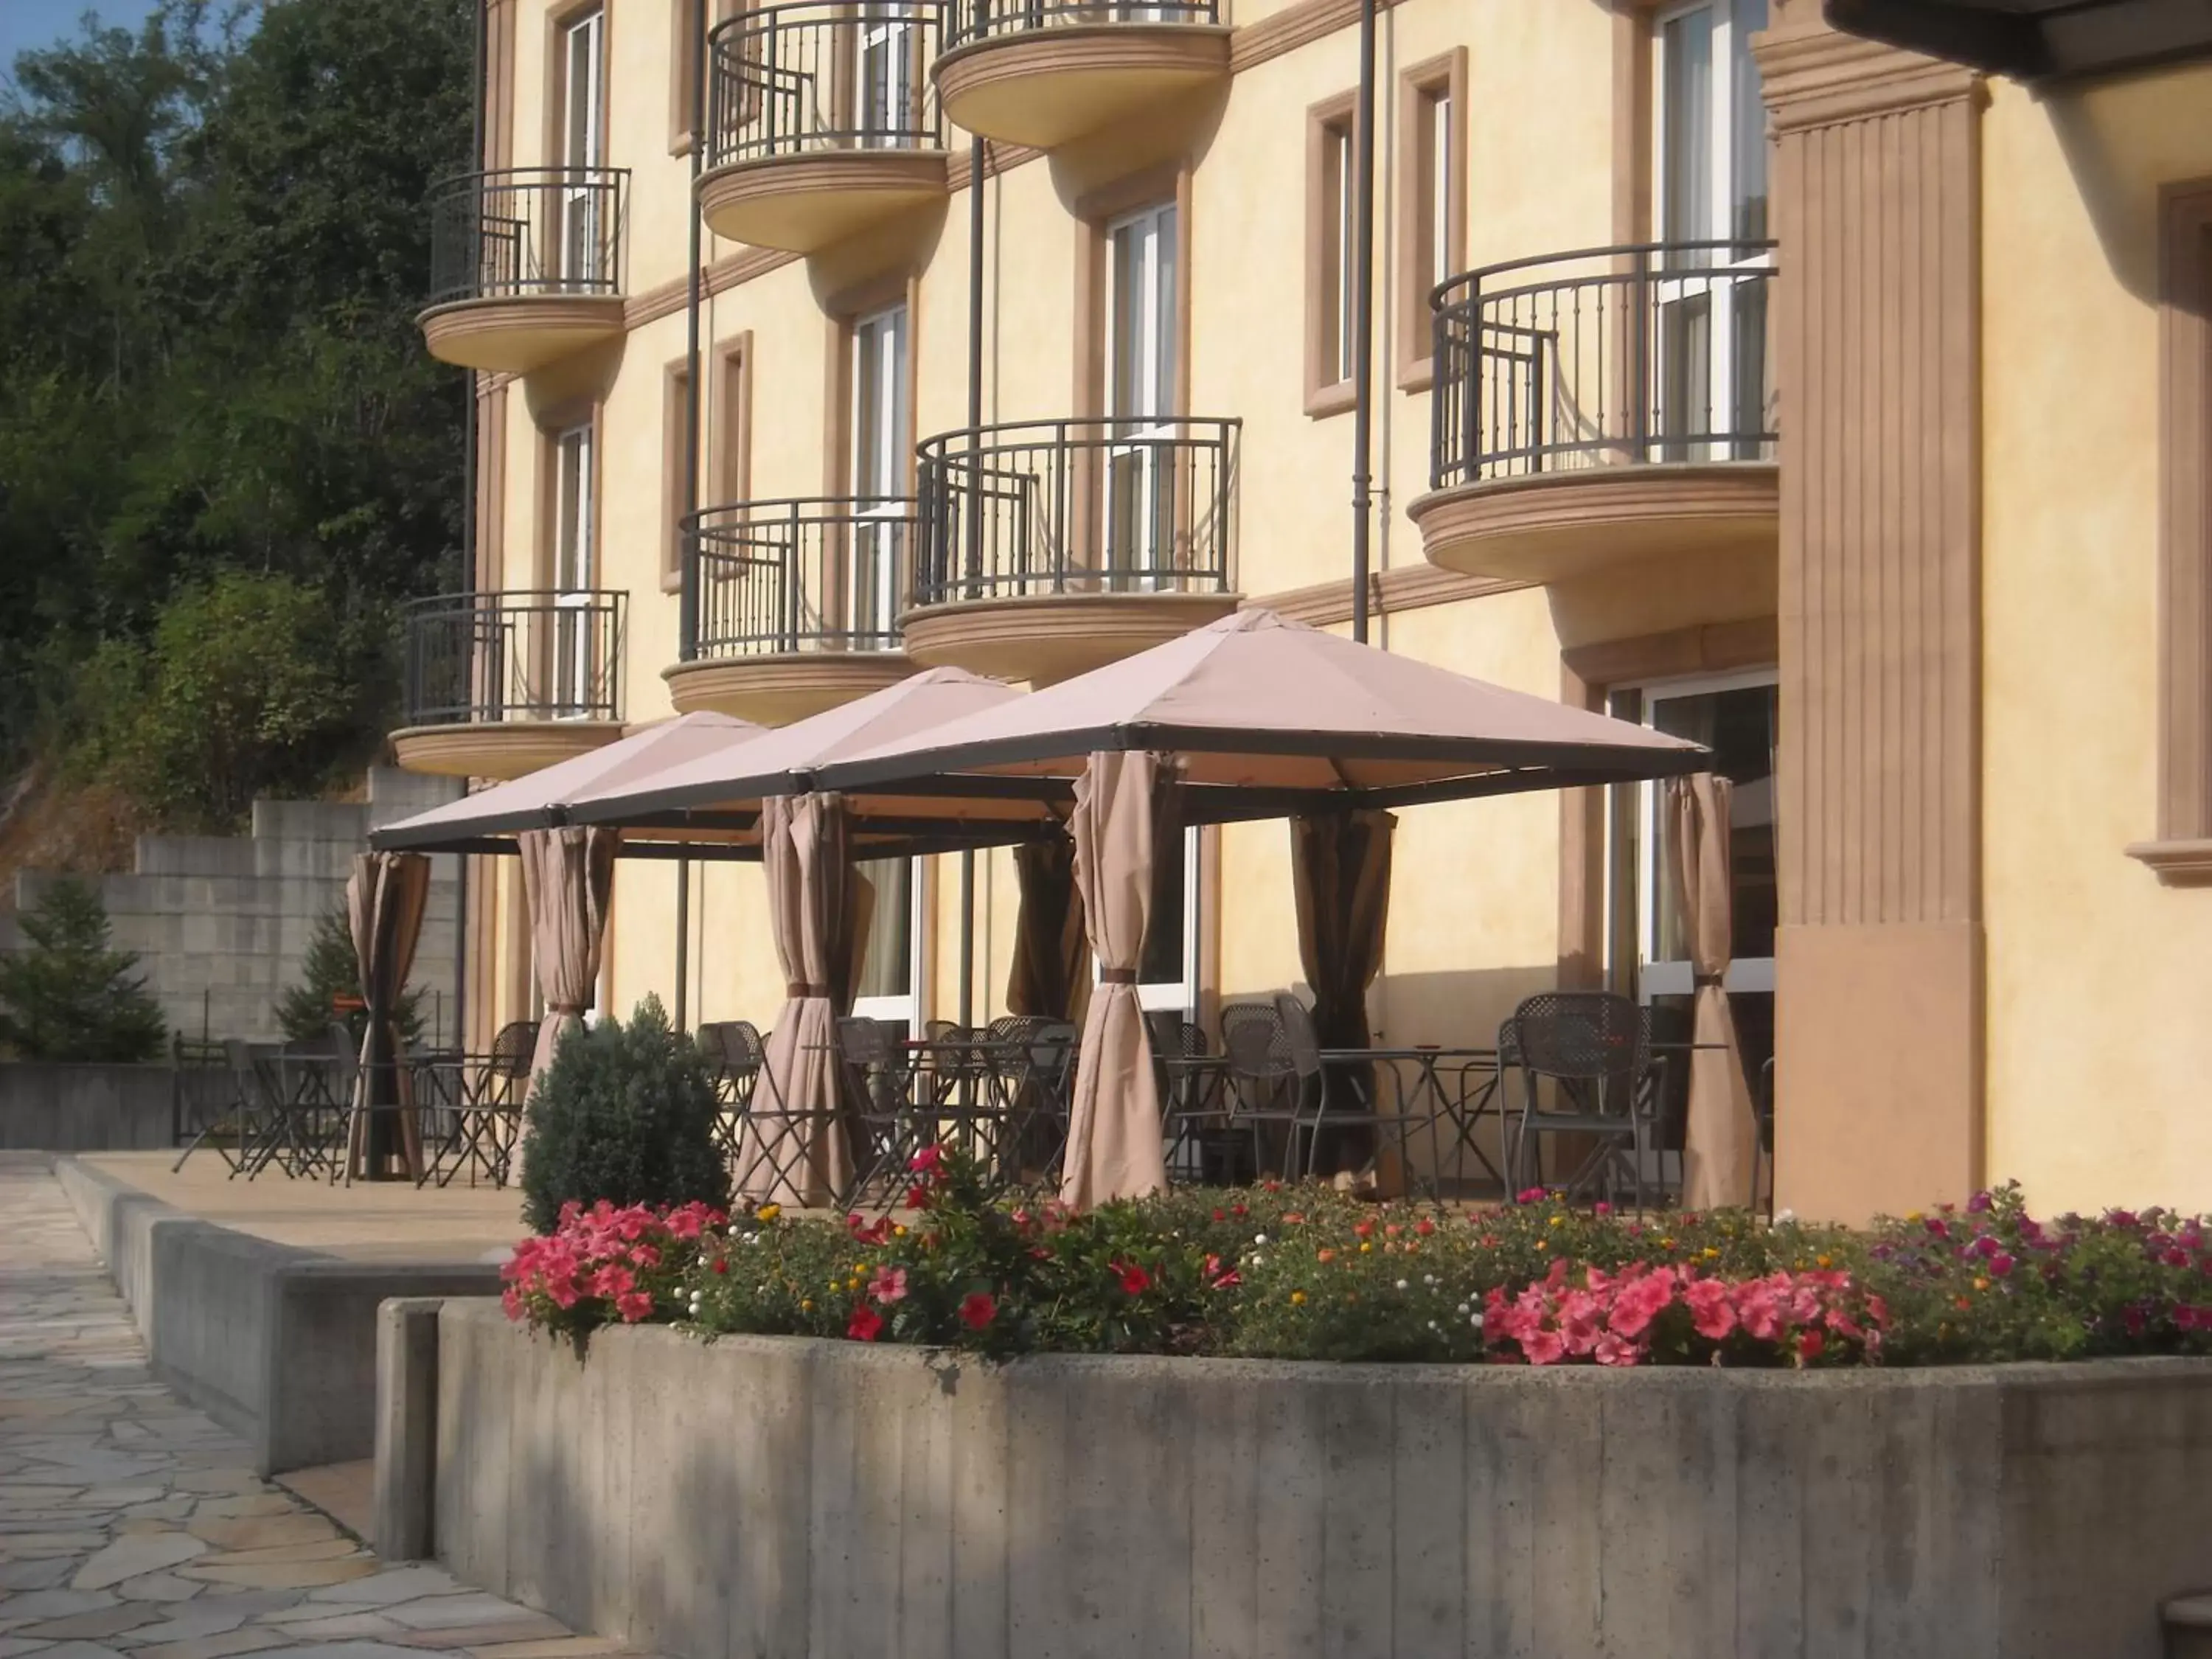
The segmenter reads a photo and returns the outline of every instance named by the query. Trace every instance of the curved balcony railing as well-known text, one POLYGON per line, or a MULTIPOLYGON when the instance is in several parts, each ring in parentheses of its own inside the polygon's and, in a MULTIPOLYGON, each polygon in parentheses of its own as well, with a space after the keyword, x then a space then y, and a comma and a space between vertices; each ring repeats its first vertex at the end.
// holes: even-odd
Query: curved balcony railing
POLYGON ((1058 27, 1125 25, 1152 26, 1186 24, 1211 25, 1220 21, 1218 0, 1158 0, 1140 4, 1130 0, 949 0, 945 28, 944 50, 947 51, 987 40, 1000 40, 1058 27))
POLYGON ((854 6, 840 0, 803 0, 745 11, 711 32, 706 166, 710 168, 766 159, 839 150, 943 149, 945 133, 927 69, 939 50, 941 10, 935 0, 903 0, 854 6))
POLYGON ((1772 460, 1776 451, 1777 407, 1769 327, 1775 243, 1758 241, 1650 244, 1587 250, 1486 267, 1440 285, 1432 295, 1435 361, 1431 484, 1437 489, 1563 471, 1667 462, 1772 460))
POLYGON ((896 652, 902 646, 898 618, 911 601, 914 554, 922 530, 918 505, 913 499, 812 498, 746 503, 708 509, 686 520, 687 545, 696 563, 697 622, 693 655, 700 659, 817 652, 896 652))
POLYGON ((448 595, 415 601, 405 608, 404 713, 407 726, 550 720, 619 721, 622 718, 626 593, 614 591, 537 591, 448 595))
POLYGON ((1066 594, 1227 591, 1235 530, 1237 451, 1241 422, 1232 419, 1161 416, 1009 423, 937 434, 918 446, 924 538, 915 596, 920 605, 1066 594))
POLYGON ((462 174, 441 181, 432 198, 431 307, 472 300, 505 300, 544 295, 621 297, 625 292, 624 228, 629 170, 603 167, 531 167, 462 174))

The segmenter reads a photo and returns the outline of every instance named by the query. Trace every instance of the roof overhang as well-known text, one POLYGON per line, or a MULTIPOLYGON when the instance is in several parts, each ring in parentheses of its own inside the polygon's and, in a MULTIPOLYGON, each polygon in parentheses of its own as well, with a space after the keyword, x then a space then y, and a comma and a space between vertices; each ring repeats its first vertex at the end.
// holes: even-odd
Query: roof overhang
POLYGON ((2212 0, 1823 0, 1823 15, 1832 27, 2027 82, 2078 78, 2148 69, 2212 54, 2212 0))

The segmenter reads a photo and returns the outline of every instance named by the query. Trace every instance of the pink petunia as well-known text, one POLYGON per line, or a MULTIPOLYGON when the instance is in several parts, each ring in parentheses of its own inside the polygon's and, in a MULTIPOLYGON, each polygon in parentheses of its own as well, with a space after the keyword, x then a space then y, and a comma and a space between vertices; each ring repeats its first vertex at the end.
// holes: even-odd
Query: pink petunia
POLYGON ((908 1296, 907 1269, 885 1265, 878 1267, 867 1287, 867 1293, 872 1299, 887 1305, 903 1299, 908 1296))
POLYGON ((1723 1282, 1710 1279, 1694 1279, 1683 1287, 1683 1299, 1690 1310, 1694 1330, 1711 1341, 1723 1340, 1736 1329, 1738 1322, 1735 1310, 1731 1302, 1729 1289, 1723 1282))
POLYGON ((651 1314, 653 1304, 651 1296, 642 1291, 633 1291, 616 1298, 617 1312, 625 1322, 635 1323, 642 1321, 651 1314))
POLYGON ((1546 1365, 1559 1363, 1565 1353, 1565 1342, 1557 1331, 1538 1330, 1528 1333, 1520 1340, 1528 1364, 1532 1365, 1546 1365))

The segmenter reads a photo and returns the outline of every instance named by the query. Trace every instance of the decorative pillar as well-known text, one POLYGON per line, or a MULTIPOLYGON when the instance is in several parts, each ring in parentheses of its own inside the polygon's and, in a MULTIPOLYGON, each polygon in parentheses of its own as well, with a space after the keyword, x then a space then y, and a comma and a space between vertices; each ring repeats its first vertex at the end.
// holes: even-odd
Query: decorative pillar
POLYGON ((1808 1217, 1851 1220, 1962 1197, 1983 1180, 1983 924, 1980 885, 1978 265, 1980 77, 1967 70, 1830 30, 1815 0, 1781 0, 1756 48, 1776 139, 1772 192, 1781 257, 1775 343, 1781 413, 1777 1149, 1777 1202, 1808 1217))

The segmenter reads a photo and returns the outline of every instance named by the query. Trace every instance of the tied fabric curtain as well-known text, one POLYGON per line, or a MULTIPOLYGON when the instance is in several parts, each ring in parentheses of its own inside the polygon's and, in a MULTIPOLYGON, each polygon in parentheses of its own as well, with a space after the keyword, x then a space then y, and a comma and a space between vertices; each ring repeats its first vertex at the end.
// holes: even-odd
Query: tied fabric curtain
POLYGON ((1165 1186, 1161 1118, 1155 1077, 1136 980, 1150 910, 1161 792, 1169 776, 1161 757, 1146 752, 1094 751, 1075 787, 1073 831, 1074 884, 1081 901, 1086 936, 1099 965, 1098 982, 1084 1021, 1064 1162, 1061 1195, 1069 1205, 1084 1208, 1115 1198, 1141 1196, 1165 1186))
MULTIPOLYGON (((1372 1046, 1365 997, 1382 963, 1390 889, 1395 817, 1386 811, 1365 810, 1291 819, 1293 884, 1300 959, 1304 977, 1313 991, 1315 1032, 1323 1049, 1356 1050, 1372 1046)), ((1337 1133, 1338 1146, 1324 1152, 1325 1173, 1362 1165, 1373 1156, 1371 1131, 1348 1128, 1337 1133)), ((1361 1067, 1353 1079, 1365 1101, 1376 1101, 1372 1068, 1361 1067)))
POLYGON ((1013 850, 1020 895, 1016 937, 1007 988, 1007 1008, 1011 1013, 1079 1021, 1090 998, 1084 913, 1075 890, 1073 842, 1060 839, 1021 844, 1013 850))
POLYGON ((842 796, 826 793, 766 799, 763 807, 763 859, 774 943, 787 982, 787 997, 766 1048, 766 1110, 749 1114, 739 1146, 736 1188, 743 1195, 786 1204, 828 1204, 850 1187, 853 1159, 840 1109, 839 1072, 834 1048, 836 1016, 849 997, 861 951, 855 919, 847 814, 842 796))
POLYGON ((1677 896, 1693 974, 1693 1022, 1684 1155, 1684 1206, 1695 1211, 1750 1205, 1757 1128, 1723 980, 1731 960, 1733 924, 1729 836, 1730 781, 1710 773, 1668 781, 1667 797, 1677 896))
POLYGON ((619 831, 599 826, 568 826, 557 829, 522 832, 518 837, 535 974, 546 1012, 538 1031, 531 1068, 529 1091, 532 1093, 552 1063, 562 1038, 582 1024, 582 1014, 591 1005, 599 972, 619 831))
POLYGON ((420 854, 372 852, 356 854, 347 889, 348 919, 368 1017, 348 1127, 347 1178, 381 1179, 390 1173, 392 1124, 398 1123, 398 1155, 407 1178, 418 1180, 422 1170, 418 1130, 412 1112, 398 1109, 411 1103, 410 1089, 399 1066, 399 1038, 392 1016, 411 969, 428 899, 430 860, 420 854))

